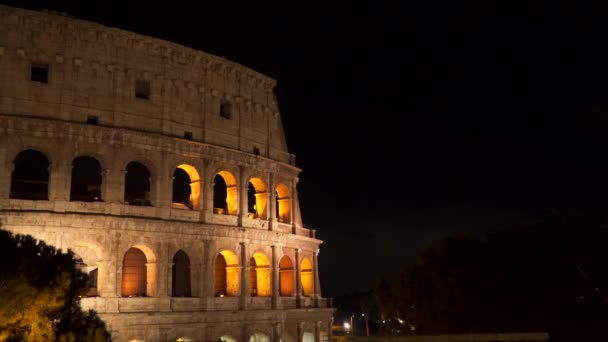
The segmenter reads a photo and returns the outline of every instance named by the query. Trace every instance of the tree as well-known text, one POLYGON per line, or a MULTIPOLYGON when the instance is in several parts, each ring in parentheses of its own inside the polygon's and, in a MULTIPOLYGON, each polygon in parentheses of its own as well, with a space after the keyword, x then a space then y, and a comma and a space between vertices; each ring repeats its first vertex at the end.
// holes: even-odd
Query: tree
POLYGON ((489 231, 484 238, 479 239, 463 236, 446 238, 438 247, 428 247, 416 262, 405 266, 399 274, 399 280, 391 293, 396 294, 388 307, 386 299, 377 303, 385 309, 394 309, 421 333, 468 333, 538 331, 549 332, 551 341, 607 341, 608 335, 603 323, 608 320, 608 250, 604 247, 608 237, 608 221, 604 215, 548 212, 539 223, 514 225, 489 231))
POLYGON ((28 235, 16 235, 8 231, 0 229, 0 248, 6 260, 0 264, 0 335, 0 340, 7 341, 109 341, 110 335, 103 322, 94 311, 82 312, 78 298, 86 291, 88 276, 77 269, 74 254, 70 251, 64 253, 28 235))

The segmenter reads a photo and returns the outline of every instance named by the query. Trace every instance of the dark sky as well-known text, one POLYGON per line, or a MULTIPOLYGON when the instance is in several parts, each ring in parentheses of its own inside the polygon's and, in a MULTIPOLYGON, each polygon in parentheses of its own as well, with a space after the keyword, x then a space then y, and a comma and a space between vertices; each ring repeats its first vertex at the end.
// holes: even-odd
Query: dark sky
POLYGON ((491 227, 536 219, 544 208, 571 209, 606 208, 608 188, 608 34, 605 26, 607 7, 594 3, 547 1, 484 1, 427 1, 219 2, 184 2, 80 1, 0 2, 39 9, 45 7, 62 10, 85 19, 165 39, 228 58, 277 79, 277 93, 290 152, 296 155, 296 165, 303 169, 299 188, 305 226, 316 229, 323 242, 320 257, 321 280, 327 296, 368 288, 377 272, 389 275, 414 258, 426 246, 449 234, 468 233, 479 234, 491 227))

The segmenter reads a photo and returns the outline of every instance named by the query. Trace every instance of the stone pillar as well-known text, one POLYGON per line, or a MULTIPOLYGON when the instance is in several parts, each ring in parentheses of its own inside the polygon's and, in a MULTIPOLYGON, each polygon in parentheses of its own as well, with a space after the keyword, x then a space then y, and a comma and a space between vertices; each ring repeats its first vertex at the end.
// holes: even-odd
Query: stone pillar
POLYGON ((296 205, 295 201, 296 201, 295 197, 297 193, 296 185, 297 183, 297 178, 293 180, 292 179, 291 186, 290 196, 289 209, 289 222, 292 226, 292 230, 293 234, 297 234, 297 227, 295 217, 295 209, 296 205))
POLYGON ((214 175, 212 171, 212 163, 210 159, 204 158, 204 169, 202 177, 203 181, 202 182, 203 191, 202 192, 202 221, 207 222, 209 217, 213 214, 213 184, 214 175))
POLYGON ((268 218, 269 222, 269 230, 277 230, 278 226, 278 223, 276 215, 276 189, 275 191, 276 184, 274 174, 270 172, 269 177, 269 197, 268 195, 269 205, 267 206, 269 209, 269 214, 268 218))
POLYGON ((247 261, 246 246, 244 242, 240 242, 240 276, 239 280, 240 284, 240 290, 239 307, 242 311, 247 309, 247 302, 249 298, 249 285, 248 279, 249 269, 247 261))
POLYGON ((192 297, 203 297, 203 293, 200 288, 202 283, 201 271, 204 269, 204 265, 199 263, 191 263, 189 267, 190 273, 190 291, 192 297))
POLYGON ((170 210, 172 206, 173 194, 172 183, 173 185, 173 175, 169 175, 165 173, 158 176, 156 183, 156 192, 155 201, 158 208, 159 213, 162 218, 168 218, 170 215, 170 210))
POLYGON ((279 267, 277 257, 277 246, 273 245, 271 246, 272 250, 271 273, 271 289, 272 298, 271 302, 272 306, 272 309, 279 309, 281 306, 280 298, 279 267))
POLYGON ((161 296, 167 296, 172 297, 173 295, 173 269, 174 263, 172 262, 168 262, 166 270, 167 270, 167 274, 165 278, 167 282, 163 282, 165 285, 165 293, 160 295, 161 296))
POLYGON ((321 321, 316 321, 315 324, 314 336, 315 342, 321 342, 321 321))
POLYGON ((238 220, 238 226, 243 226, 243 222, 246 217, 247 219, 248 211, 248 171, 246 167, 241 166, 239 170, 240 174, 239 175, 238 194, 239 196, 238 201, 239 205, 238 220))
POLYGON ((298 322, 297 325, 297 342, 303 342, 304 328, 304 326, 305 322, 298 322))
MULTIPOLYGON (((157 291, 158 276, 157 271, 157 263, 145 263, 147 276, 146 283, 146 295, 152 297, 158 296, 159 294, 157 291)), ((165 295, 166 297, 166 292, 165 295)))
POLYGON ((282 331, 283 329, 281 322, 277 322, 273 324, 273 336, 272 341, 275 342, 281 342, 282 331))
POLYGON ((295 297, 296 295, 296 307, 299 308, 302 306, 302 293, 301 272, 301 263, 300 259, 301 249, 299 249, 299 248, 295 250, 295 274, 296 282, 295 286, 296 292, 295 297))
POLYGON ((327 325, 327 329, 328 341, 333 341, 333 329, 332 331, 333 325, 333 317, 328 321, 327 325))
POLYGON ((314 299, 315 307, 319 307, 319 304, 321 296, 321 291, 319 274, 318 267, 318 259, 319 249, 317 249, 313 254, 313 273, 314 289, 314 293, 313 295, 314 299))
POLYGON ((109 204, 112 203, 123 203, 124 199, 125 187, 125 182, 126 170, 114 169, 109 168, 103 171, 103 179, 101 195, 103 201, 109 204))
POLYGON ((201 181, 199 180, 195 180, 190 183, 190 192, 191 190, 190 201, 192 206, 192 210, 195 210, 200 211, 201 207, 201 181))
POLYGON ((54 201, 69 201, 70 193, 70 189, 72 169, 72 164, 65 163, 65 164, 58 163, 54 163, 49 165, 49 172, 48 195, 49 200, 54 201))
POLYGON ((204 256, 202 274, 202 284, 200 284, 201 292, 200 296, 205 298, 206 308, 208 310, 213 310, 213 306, 215 294, 214 271, 214 261, 215 263, 214 254, 214 248, 215 246, 212 241, 208 240, 204 240, 204 256))

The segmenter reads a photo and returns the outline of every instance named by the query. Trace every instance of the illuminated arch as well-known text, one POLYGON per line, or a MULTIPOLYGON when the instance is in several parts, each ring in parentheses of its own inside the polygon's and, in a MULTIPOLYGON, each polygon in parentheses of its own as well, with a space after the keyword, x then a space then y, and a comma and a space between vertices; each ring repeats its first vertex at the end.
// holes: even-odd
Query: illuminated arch
POLYGON ((190 263, 190 259, 184 251, 180 250, 176 252, 173 258, 172 275, 172 297, 191 297, 191 280, 190 263))
POLYGON ((49 169, 50 163, 46 155, 39 151, 30 149, 22 151, 16 155, 13 161, 14 165, 11 177, 10 194, 10 198, 16 199, 37 200, 48 200, 49 169))
POLYGON ((294 338, 286 332, 283 332, 281 336, 280 342, 296 342, 294 338))
POLYGON ((262 252, 257 252, 250 258, 249 265, 249 277, 250 285, 249 287, 251 296, 258 296, 262 297, 271 295, 271 275, 268 258, 262 252))
POLYGON ((248 186, 248 209, 250 216, 254 216, 251 218, 258 218, 264 220, 268 220, 267 214, 268 198, 268 194, 266 185, 262 179, 258 177, 254 177, 250 179, 248 186))
POLYGON ((278 184, 275 190, 276 192, 276 214, 277 218, 280 222, 289 223, 291 222, 291 201, 289 189, 285 184, 278 184))
POLYGON ((289 256, 285 255, 280 259, 279 266, 279 287, 281 296, 292 296, 296 293, 295 288, 294 268, 292 260, 289 256))
POLYGON ((70 201, 83 201, 88 202, 97 201, 101 201, 102 171, 101 164, 96 158, 89 156, 81 156, 76 158, 72 162, 71 180, 70 191, 70 201))
POLYGON ((310 296, 314 293, 313 278, 313 274, 312 265, 309 259, 303 257, 301 264, 301 268, 300 275, 301 273, 302 293, 305 296, 310 296))
POLYGON ((270 342, 270 338, 266 335, 262 333, 256 332, 250 337, 249 342, 270 342))
POLYGON ((214 195, 213 199, 214 207, 214 213, 219 214, 236 215, 238 212, 238 191, 236 177, 230 172, 224 170, 217 173, 214 178, 214 195))
POLYGON ((180 164, 175 168, 173 175, 173 204, 179 207, 186 207, 195 210, 200 210, 200 205, 201 188, 200 185, 200 175, 194 166, 187 164, 180 164))
POLYGON ((303 335, 302 341, 305 342, 315 342, 314 334, 310 332, 304 332, 303 335))
POLYGON ((154 285, 155 281, 155 269, 148 273, 148 266, 156 264, 156 259, 151 249, 144 245, 134 245, 127 250, 123 256, 122 273, 122 278, 121 295, 124 297, 143 297, 152 295, 155 289, 154 285))
POLYGON ((223 250, 215 257, 214 278, 214 290, 215 296, 221 297, 224 296, 239 296, 239 266, 237 254, 229 250, 223 250))

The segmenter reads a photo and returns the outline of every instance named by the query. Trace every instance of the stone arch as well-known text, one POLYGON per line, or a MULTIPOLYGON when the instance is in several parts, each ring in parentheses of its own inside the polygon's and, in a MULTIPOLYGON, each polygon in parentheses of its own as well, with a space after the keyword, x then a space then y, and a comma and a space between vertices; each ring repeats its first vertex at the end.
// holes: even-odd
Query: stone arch
POLYGON ((200 210, 200 204, 201 189, 200 182, 200 175, 197 169, 189 164, 184 163, 177 165, 173 172, 173 200, 174 207, 183 207, 195 210, 200 210))
POLYGON ((303 342, 315 342, 315 340, 314 333, 307 331, 306 330, 303 334, 302 339, 303 342))
POLYGON ((279 288, 280 296, 293 296, 295 293, 295 274, 294 265, 290 257, 285 255, 279 260, 279 288))
POLYGON ((77 268, 88 275, 88 278, 86 296, 98 296, 102 288, 103 282, 102 283, 103 265, 102 250, 100 246, 92 242, 77 242, 70 250, 73 252, 77 261, 77 268))
POLYGON ((37 150, 27 149, 18 153, 13 160, 14 165, 11 176, 10 191, 10 198, 18 199, 37 200, 49 200, 49 176, 50 162, 47 155, 37 150))
POLYGON ((172 297, 191 297, 191 282, 190 259, 188 255, 184 251, 180 249, 175 254, 173 258, 172 275, 172 297))
POLYGON ((252 334, 249 340, 249 342, 271 342, 271 340, 269 336, 263 333, 258 332, 254 332, 256 333, 252 334))
POLYGON ((151 174, 147 165, 138 161, 132 161, 127 163, 125 167, 124 192, 124 203, 127 204, 132 205, 151 206, 151 183, 150 185, 151 174))
POLYGON ((102 196, 101 192, 103 179, 102 166, 98 159, 94 157, 86 155, 76 157, 72 161, 71 179, 70 190, 70 201, 82 201, 87 202, 98 201, 102 201, 102 196))
POLYGON ((300 274, 301 274, 302 295, 307 296, 311 296, 314 291, 314 280, 313 275, 312 264, 308 258, 303 258, 301 262, 300 274))
POLYGON ((266 255, 261 252, 255 252, 249 260, 249 282, 250 295, 263 297, 271 295, 271 275, 270 264, 266 255))
POLYGON ((238 191, 236 178, 232 172, 225 170, 221 170, 215 174, 213 182, 213 199, 214 213, 219 214, 236 215, 238 212, 238 191))
POLYGON ((214 293, 216 297, 231 296, 239 296, 239 283, 240 267, 237 254, 230 250, 222 250, 215 256, 214 279, 214 293))
POLYGON ((142 297, 154 295, 155 285, 155 277, 156 271, 155 266, 156 262, 156 258, 152 250, 148 246, 137 244, 127 249, 123 256, 122 269, 121 294, 124 297, 142 297))
POLYGON ((267 215, 268 199, 268 192, 266 184, 262 179, 258 177, 253 177, 249 179, 248 188, 248 209, 250 218, 258 218, 264 220, 268 219, 267 215))
POLYGON ((281 183, 276 186, 275 190, 276 194, 276 217, 279 222, 290 223, 291 221, 291 200, 289 188, 285 184, 281 183))

